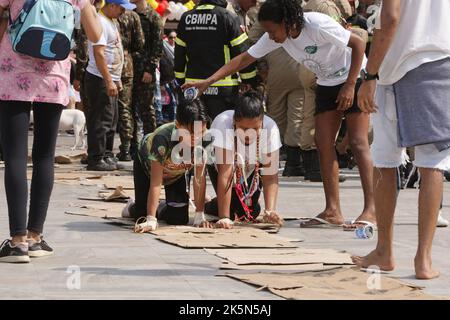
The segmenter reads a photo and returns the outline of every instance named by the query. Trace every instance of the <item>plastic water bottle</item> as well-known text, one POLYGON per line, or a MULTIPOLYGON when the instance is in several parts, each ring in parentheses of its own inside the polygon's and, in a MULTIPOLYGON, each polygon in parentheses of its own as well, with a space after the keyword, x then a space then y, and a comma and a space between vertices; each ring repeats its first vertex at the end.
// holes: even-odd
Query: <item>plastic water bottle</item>
POLYGON ((199 91, 197 88, 193 87, 189 88, 184 91, 184 96, 186 100, 191 101, 195 100, 198 97, 199 91))
POLYGON ((373 238, 374 234, 374 228, 371 226, 360 226, 362 227, 358 227, 355 232, 358 239, 369 239, 373 238))

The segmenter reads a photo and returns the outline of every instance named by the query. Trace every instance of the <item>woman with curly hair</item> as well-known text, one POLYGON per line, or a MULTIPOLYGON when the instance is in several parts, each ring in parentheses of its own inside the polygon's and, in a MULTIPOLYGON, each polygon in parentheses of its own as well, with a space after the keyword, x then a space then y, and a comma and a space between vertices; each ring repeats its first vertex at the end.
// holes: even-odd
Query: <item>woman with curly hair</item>
POLYGON ((339 190, 339 169, 335 149, 335 140, 344 115, 347 121, 351 148, 359 166, 365 199, 365 208, 353 227, 359 224, 371 224, 375 222, 375 214, 372 183, 373 177, 371 159, 368 140, 369 115, 361 112, 356 102, 355 93, 361 82, 359 78, 361 70, 365 67, 366 59, 364 54, 365 46, 363 40, 344 28, 333 19, 323 14, 311 12, 304 14, 301 6, 297 0, 268 0, 261 6, 258 18, 266 33, 257 43, 246 52, 235 58, 206 80, 201 82, 186 84, 183 88, 196 87, 202 93, 212 84, 238 71, 280 47, 284 48, 289 55, 314 73, 317 77, 316 122, 315 140, 319 151, 326 201, 326 209, 316 217, 304 222, 301 227, 338 227, 344 225, 344 219, 340 209, 339 190))

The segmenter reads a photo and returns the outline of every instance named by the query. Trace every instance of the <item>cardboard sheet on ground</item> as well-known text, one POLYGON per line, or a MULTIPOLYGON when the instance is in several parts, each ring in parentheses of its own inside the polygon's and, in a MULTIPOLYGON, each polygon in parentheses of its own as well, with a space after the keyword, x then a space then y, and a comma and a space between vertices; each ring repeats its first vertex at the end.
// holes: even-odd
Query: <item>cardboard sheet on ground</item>
POLYGON ((80 161, 87 158, 87 154, 85 153, 80 153, 73 152, 71 153, 56 155, 55 158, 55 163, 65 165, 78 163, 79 165, 80 161))
POLYGON ((311 249, 298 248, 294 249, 284 249, 242 250, 238 249, 234 250, 211 250, 207 249, 206 251, 235 264, 240 265, 290 265, 313 264, 321 263, 325 265, 353 265, 350 254, 331 249, 311 249))
POLYGON ((311 271, 320 271, 330 268, 321 264, 315 264, 293 265, 267 265, 263 264, 247 265, 238 265, 227 261, 222 263, 220 269, 225 270, 237 270, 241 271, 264 272, 271 273, 282 272, 295 273, 311 271))
POLYGON ((131 176, 102 176, 102 181, 107 189, 111 189, 115 190, 116 188, 120 186, 125 190, 133 190, 134 188, 134 184, 133 177, 131 176))
POLYGON ((199 249, 204 248, 296 248, 295 243, 279 239, 261 230, 249 228, 239 228, 227 230, 223 229, 203 229, 191 227, 169 227, 165 228, 160 228, 151 234, 157 235, 157 239, 161 241, 185 248, 199 249))
POLYGON ((281 227, 279 225, 268 223, 267 223, 260 222, 256 223, 236 222, 235 223, 235 227, 238 228, 253 228, 263 230, 270 233, 278 233, 281 227))
POLYGON ((71 208, 65 211, 66 214, 78 215, 94 217, 103 218, 121 218, 121 212, 123 208, 123 204, 107 202, 103 203, 74 203, 70 204, 71 208))
POLYGON ((271 292, 286 299, 307 300, 323 300, 327 299, 332 300, 404 300, 424 300, 439 299, 441 298, 425 294, 419 287, 411 285, 399 280, 386 277, 382 275, 376 275, 359 271, 360 270, 342 268, 328 271, 313 272, 294 274, 271 274, 267 273, 247 274, 228 274, 227 276, 256 286, 266 288, 271 292))

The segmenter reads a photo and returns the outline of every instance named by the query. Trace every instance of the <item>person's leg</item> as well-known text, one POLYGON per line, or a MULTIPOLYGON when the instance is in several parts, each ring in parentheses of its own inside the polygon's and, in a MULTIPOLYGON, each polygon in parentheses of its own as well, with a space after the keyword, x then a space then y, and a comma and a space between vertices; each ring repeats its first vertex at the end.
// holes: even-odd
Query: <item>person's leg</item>
POLYGON ((442 198, 443 186, 443 174, 441 170, 424 168, 419 168, 421 177, 421 184, 419 194, 419 242, 415 260, 415 266, 416 278, 421 279, 432 279, 439 276, 439 272, 433 270, 431 253, 432 249, 432 244, 436 228, 436 223, 442 198))
MULTIPOLYGON (((341 213, 339 195, 339 168, 335 148, 335 139, 341 123, 342 117, 342 113, 335 111, 326 111, 316 115, 316 125, 315 138, 319 153, 321 170, 323 182, 326 201, 326 209, 316 217, 323 219, 332 224, 339 225, 344 223, 344 219, 341 213)), ((304 227, 320 224, 320 222, 312 220, 301 225, 304 227)))
POLYGON ((114 116, 113 109, 111 105, 110 97, 107 94, 106 88, 103 79, 95 76, 87 72, 85 78, 85 82, 86 94, 88 98, 89 110, 87 119, 88 139, 88 159, 91 164, 99 163, 104 158, 106 149, 106 134, 110 131, 114 116))
POLYGON ((393 252, 393 223, 398 191, 397 193, 396 183, 397 175, 396 168, 374 168, 374 191, 376 210, 376 218, 378 230, 378 242, 375 250, 365 257, 352 257, 354 263, 360 267, 364 268, 368 268, 375 265, 384 271, 391 271, 395 268, 393 252))
POLYGON ((315 75, 303 66, 300 66, 300 78, 304 91, 304 100, 303 107, 301 111, 301 117, 300 138, 299 142, 304 158, 305 176, 305 180, 310 180, 312 177, 314 181, 321 181, 321 174, 317 165, 315 165, 315 160, 317 160, 317 154, 316 145, 314 140, 315 132, 315 116, 314 118, 316 103, 316 91, 317 87, 315 75))
POLYGON ((137 91, 139 96, 137 103, 137 106, 143 125, 144 136, 152 132, 156 129, 156 117, 154 105, 154 101, 155 83, 148 84, 142 83, 138 86, 142 91, 137 91))
POLYGON ((0 128, 1 132, 0 136, 3 149, 3 155, 5 163, 5 167, 4 180, 8 209, 10 233, 13 244, 22 243, 26 242, 27 230, 27 202, 28 196, 27 173, 28 147, 28 133, 31 103, 27 102, 0 101, 0 128))
POLYGON ((134 159, 133 168, 133 175, 135 191, 135 203, 130 210, 130 217, 137 219, 144 216, 147 216, 147 203, 148 195, 150 187, 150 179, 147 174, 142 164, 138 155, 136 155, 134 159))
POLYGON ((406 151, 398 147, 397 126, 397 122, 395 104, 392 88, 387 86, 378 86, 377 91, 377 98, 378 112, 371 115, 374 131, 374 140, 372 146, 372 154, 374 165, 374 176, 373 185, 378 233, 378 240, 376 248, 366 256, 362 257, 356 256, 352 257, 354 263, 360 267, 367 268, 372 266, 376 266, 385 271, 389 271, 393 270, 395 266, 393 252, 393 223, 398 193, 397 186, 397 168, 407 161, 406 151))
POLYGON ((355 221, 366 221, 374 223, 376 222, 374 197, 373 192, 373 166, 368 139, 369 121, 369 115, 365 113, 356 112, 347 115, 347 127, 350 146, 357 163, 364 195, 364 208, 361 215, 355 221))
POLYGON ((106 137, 105 156, 109 158, 113 158, 114 160, 114 155, 113 151, 114 147, 114 141, 119 119, 118 112, 118 104, 119 100, 118 97, 110 97, 110 106, 107 107, 110 108, 109 113, 110 111, 112 117, 110 127, 107 133, 106 132, 106 137))
POLYGON ((122 79, 123 89, 119 95, 119 133, 121 144, 119 148, 120 150, 118 157, 120 161, 130 161, 130 151, 131 141, 133 137, 134 125, 132 110, 132 102, 133 78, 126 78, 122 79))
POLYGON ((186 183, 186 179, 184 175, 172 184, 165 186, 166 202, 166 206, 163 213, 161 213, 162 219, 166 221, 170 225, 184 225, 188 224, 189 220, 189 196, 186 191, 186 183))
POLYGON ((54 162, 56 143, 60 118, 63 109, 62 105, 43 103, 34 103, 33 107, 34 123, 34 135, 32 155, 33 165, 33 173, 31 183, 30 202, 30 206, 28 228, 28 238, 38 241, 40 241, 40 237, 43 232, 44 223, 46 218, 50 197, 53 189, 54 177, 54 162))

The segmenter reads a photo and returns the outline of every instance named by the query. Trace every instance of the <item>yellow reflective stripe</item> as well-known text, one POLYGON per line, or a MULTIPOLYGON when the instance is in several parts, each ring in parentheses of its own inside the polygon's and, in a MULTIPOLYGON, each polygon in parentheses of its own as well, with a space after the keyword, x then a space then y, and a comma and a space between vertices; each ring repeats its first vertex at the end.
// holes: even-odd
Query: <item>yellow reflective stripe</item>
MULTIPOLYGON (((236 79, 225 79, 217 82, 212 85, 213 87, 230 86, 235 86, 239 85, 239 81, 236 79)), ((186 78, 186 82, 190 82, 194 83, 197 82, 205 80, 203 79, 198 79, 186 78)))
POLYGON ((176 44, 178 44, 180 46, 185 47, 187 46, 186 43, 177 37, 175 40, 176 44))
POLYGON ((175 77, 180 79, 184 79, 186 76, 186 74, 181 72, 175 72, 175 77))
POLYGON ((240 73, 240 76, 242 80, 247 80, 253 78, 257 76, 257 72, 255 69, 255 71, 248 73, 240 73))
POLYGON ((214 9, 215 6, 213 5, 202 5, 195 8, 197 10, 210 10, 214 9))
POLYGON ((231 46, 234 47, 239 45, 246 41, 248 38, 247 34, 245 33, 244 33, 238 37, 230 42, 231 46))
POLYGON ((231 60, 231 55, 230 50, 228 46, 224 46, 224 50, 225 64, 228 64, 231 60))

